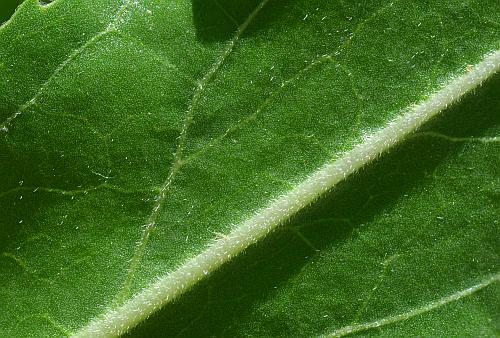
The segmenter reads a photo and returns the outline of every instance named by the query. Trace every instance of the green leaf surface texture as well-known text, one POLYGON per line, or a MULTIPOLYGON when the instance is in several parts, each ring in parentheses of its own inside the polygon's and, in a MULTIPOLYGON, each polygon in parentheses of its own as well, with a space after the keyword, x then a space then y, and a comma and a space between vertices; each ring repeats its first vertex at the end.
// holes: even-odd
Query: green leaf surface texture
POLYGON ((177 303, 168 306, 133 332, 130 337, 159 336, 163 332, 185 337, 211 335, 220 337, 259 336, 346 336, 351 335, 386 337, 496 337, 499 327, 499 263, 498 209, 499 167, 500 77, 496 76, 474 95, 469 96, 388 154, 340 184, 311 207, 305 210, 264 240, 233 261, 187 294, 177 303))
POLYGON ((495 0, 408 1, 246 0, 56 0, 51 3, 26 0, 0 28, 0 331, 2 337, 116 336, 126 333, 131 336, 339 336, 351 334, 390 336, 496 336, 500 329, 500 240, 499 233, 500 175, 500 78, 492 74, 500 68, 500 4, 495 0))

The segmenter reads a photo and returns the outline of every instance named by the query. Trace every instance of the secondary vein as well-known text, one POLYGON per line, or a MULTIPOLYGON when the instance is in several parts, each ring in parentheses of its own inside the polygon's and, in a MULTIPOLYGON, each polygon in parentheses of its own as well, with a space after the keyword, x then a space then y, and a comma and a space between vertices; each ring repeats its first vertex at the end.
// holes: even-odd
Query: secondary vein
POLYGON ((117 29, 116 24, 125 13, 131 0, 123 0, 122 4, 117 11, 106 28, 96 34, 77 49, 73 50, 63 62, 59 64, 46 81, 42 84, 33 97, 20 106, 18 110, 8 117, 6 119, 0 126, 0 132, 8 133, 9 127, 15 119, 19 117, 24 111, 35 104, 39 98, 57 76, 70 64, 90 46, 109 33, 117 29))
POLYGON ((181 130, 178 137, 178 143, 174 154, 174 158, 167 177, 160 189, 160 191, 155 200, 152 211, 145 224, 139 241, 137 245, 127 272, 123 286, 117 295, 115 300, 115 304, 121 304, 129 295, 130 291, 135 274, 140 265, 153 230, 156 226, 163 205, 166 200, 170 187, 176 175, 180 170, 184 164, 183 157, 183 150, 187 141, 187 132, 193 121, 194 113, 199 100, 201 98, 205 88, 210 82, 232 52, 237 42, 248 27, 269 0, 262 0, 238 29, 233 37, 229 42, 221 55, 213 64, 203 77, 198 81, 193 93, 181 130))
POLYGON ((452 294, 422 306, 397 315, 387 317, 370 322, 362 323, 357 325, 347 326, 339 329, 329 334, 322 336, 323 337, 341 337, 360 332, 400 322, 431 311, 471 295, 488 286, 499 281, 500 281, 500 274, 497 274, 480 282, 468 288, 456 292, 452 294))
POLYGON ((165 275, 122 305, 103 314, 75 333, 74 337, 114 337, 124 333, 166 304, 179 296, 202 279, 248 247, 264 237, 281 224, 348 176, 366 165, 398 143, 404 140, 413 132, 448 106, 479 85, 500 69, 500 50, 497 50, 483 59, 469 72, 455 78, 420 104, 410 107, 397 118, 353 148, 320 168, 295 187, 278 198, 246 220, 236 226, 226 235, 216 240, 198 255, 188 260, 174 271, 165 275))
MULTIPOLYGON (((303 68, 298 71, 293 75, 282 82, 280 86, 263 99, 262 103, 258 106, 254 112, 241 118, 224 132, 201 147, 193 154, 184 160, 184 163, 193 161, 201 156, 205 152, 222 141, 227 137, 252 121, 256 121, 258 116, 263 113, 264 109, 281 93, 288 87, 299 80, 308 72, 328 62, 336 62, 343 72, 349 75, 345 65, 340 64, 336 58, 342 52, 346 52, 351 46, 351 42, 369 21, 376 19, 382 13, 392 7, 397 0, 383 6, 378 9, 367 18, 357 23, 353 31, 343 43, 336 47, 334 51, 330 53, 318 56, 303 68)), ((352 85, 354 96, 359 97, 359 93, 355 89, 352 85)))

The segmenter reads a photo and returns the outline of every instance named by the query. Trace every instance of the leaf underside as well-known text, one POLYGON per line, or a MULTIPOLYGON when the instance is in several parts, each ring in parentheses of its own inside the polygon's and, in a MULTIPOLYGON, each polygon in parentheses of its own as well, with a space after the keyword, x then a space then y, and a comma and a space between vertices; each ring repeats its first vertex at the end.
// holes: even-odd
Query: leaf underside
MULTIPOLYGON (((0 30, 0 211, 0 337, 70 335, 98 316, 123 303, 218 240, 271 201, 291 190, 324 164, 333 161, 440 88, 449 79, 468 72, 489 52, 500 49, 500 9, 497 1, 426 1, 370 1, 352 5, 339 1, 174 1, 58 0, 46 6, 27 0, 0 30)), ((169 332, 180 335, 314 335, 359 332, 388 335, 495 335, 498 330, 498 254, 499 82, 497 77, 391 152, 346 181, 258 245, 249 250, 131 334, 141 336, 169 332), (365 331, 382 318, 396 318, 379 330, 365 331), (468 295, 462 297, 461 291, 484 285, 468 295)))

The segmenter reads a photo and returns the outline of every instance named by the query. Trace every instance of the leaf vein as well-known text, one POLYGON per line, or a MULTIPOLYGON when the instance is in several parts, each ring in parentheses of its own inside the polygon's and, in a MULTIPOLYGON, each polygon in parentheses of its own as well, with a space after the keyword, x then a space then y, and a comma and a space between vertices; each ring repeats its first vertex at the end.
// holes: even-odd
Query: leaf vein
POLYGON ((415 308, 400 314, 379 319, 372 322, 368 322, 357 325, 347 326, 339 329, 329 334, 322 336, 325 337, 341 337, 360 332, 400 322, 431 311, 449 304, 453 302, 458 301, 479 291, 499 281, 500 281, 500 274, 496 274, 472 286, 431 302, 423 306, 415 308))
POLYGON ((189 259, 175 270, 163 276, 119 307, 108 311, 92 321, 75 333, 74 337, 101 336, 113 336, 120 335, 146 318, 165 304, 176 298, 209 274, 254 243, 261 239, 306 206, 347 177, 372 161, 398 143, 404 140, 423 124, 488 78, 500 69, 500 50, 488 55, 471 71, 451 79, 445 86, 417 105, 413 106, 351 150, 332 160, 320 168, 291 190, 285 193, 236 226, 223 238, 217 239, 196 256, 189 259))
POLYGON ((426 131, 427 132, 419 132, 414 134, 413 137, 427 137, 436 138, 444 140, 455 143, 469 142, 486 143, 500 143, 500 136, 488 137, 456 137, 443 134, 442 133, 426 131))
POLYGON ((187 131, 193 121, 193 116, 196 106, 204 91, 206 86, 214 77, 234 49, 235 45, 247 28, 269 0, 262 0, 238 29, 233 37, 229 42, 222 54, 213 64, 203 77, 199 80, 191 98, 191 102, 188 107, 185 119, 178 137, 178 142, 174 157, 168 176, 162 185, 158 194, 151 213, 147 220, 129 266, 122 289, 118 293, 115 300, 115 304, 119 304, 126 300, 129 295, 133 280, 136 272, 140 265, 152 232, 155 227, 163 205, 167 197, 171 185, 176 175, 180 170, 184 163, 183 158, 183 152, 187 139, 187 131))
POLYGON ((148 193, 153 191, 157 189, 133 190, 129 190, 123 189, 119 187, 111 185, 106 182, 101 183, 101 184, 85 188, 81 188, 70 190, 63 189, 59 188, 43 187, 35 187, 33 186, 29 187, 19 186, 0 193, 0 199, 8 195, 19 192, 29 192, 34 193, 41 192, 59 194, 59 195, 68 196, 87 195, 88 193, 102 189, 105 189, 125 194, 148 193))
MULTIPOLYGON (((362 30, 365 25, 399 1, 397 0, 381 7, 368 17, 357 24, 353 31, 346 40, 337 47, 333 53, 323 55, 319 56, 306 66, 297 72, 291 77, 282 82, 281 86, 276 90, 270 93, 257 108, 254 112, 246 116, 239 120, 219 136, 213 139, 185 160, 186 163, 195 160, 209 149, 222 141, 228 136, 236 131, 241 127, 252 121, 255 121, 257 116, 263 111, 266 106, 272 102, 275 97, 292 84, 301 79, 304 74, 325 62, 332 62, 337 61, 336 56, 342 52, 346 52, 351 46, 352 39, 362 30)), ((338 63, 341 70, 348 75, 352 91, 357 100, 361 100, 361 96, 354 85, 351 78, 351 74, 346 66, 338 63)), ((358 116, 358 124, 361 123, 362 112, 358 116)))
POLYGON ((44 83, 42 84, 33 97, 20 106, 19 109, 8 117, 4 121, 0 126, 0 132, 7 134, 12 123, 16 119, 27 109, 35 104, 37 100, 59 74, 91 45, 98 41, 109 33, 117 29, 116 24, 121 17, 126 11, 132 0, 123 0, 122 4, 117 11, 104 31, 100 31, 78 48, 69 53, 68 57, 61 63, 57 67, 44 83))

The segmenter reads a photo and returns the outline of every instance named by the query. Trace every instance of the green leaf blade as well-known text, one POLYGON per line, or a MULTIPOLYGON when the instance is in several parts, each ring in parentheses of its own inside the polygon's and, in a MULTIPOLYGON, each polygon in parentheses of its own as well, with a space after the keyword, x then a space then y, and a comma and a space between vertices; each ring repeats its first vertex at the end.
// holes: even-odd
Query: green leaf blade
MULTIPOLYGON (((220 40, 205 41, 196 24, 196 7, 185 3, 161 4, 153 1, 98 2, 83 4, 57 1, 41 10, 35 2, 28 2, 1 32, 17 27, 21 38, 25 29, 15 21, 50 11, 40 25, 53 35, 58 48, 39 43, 50 50, 48 66, 29 66, 29 58, 18 59, 26 72, 11 72, 19 77, 1 81, 7 95, 2 95, 2 149, 9 159, 2 164, 2 209, 7 210, 2 235, 6 255, 1 258, 9 262, 2 275, 8 276, 8 286, 2 291, 10 298, 8 312, 24 320, 23 308, 30 308, 31 315, 46 323, 59 322, 69 332, 78 330, 93 317, 109 312, 138 292, 150 288, 158 277, 184 266, 187 261, 205 253, 274 200, 294 190, 322 166, 341 157, 407 110, 415 102, 423 101, 449 79, 467 73, 467 63, 477 66, 485 54, 499 48, 494 10, 479 18, 482 6, 475 4, 438 4, 406 8, 404 3, 375 2, 365 7, 348 8, 339 3, 306 2, 300 6, 272 2, 249 2, 247 16, 231 12, 231 7, 221 6, 238 25, 220 40), (68 8, 81 11, 74 21, 89 28, 88 39, 75 41, 57 26, 59 15, 65 23, 73 14, 65 14, 68 8), (460 24, 445 20, 438 27, 436 18, 452 18, 458 13, 467 13, 468 34, 462 35, 460 24), (423 25, 407 26, 394 19, 398 12, 409 18, 421 17, 423 25), (96 9, 105 13, 99 23, 88 24, 82 17, 96 9), (38 300, 30 307, 14 301, 16 297, 38 300), (387 41, 397 41, 388 51, 387 41), (400 58, 389 66, 393 54, 400 58), (16 286, 34 283, 29 289, 16 286), (373 40, 374 31, 381 33, 373 40)), ((233 251, 216 253, 206 274, 256 239, 251 238, 233 247, 233 251)), ((284 212, 262 234, 292 215, 284 212)), ((18 50, 5 48, 6 58, 18 58, 18 50)), ((166 300, 158 299, 149 312, 166 300)), ((11 46, 6 37, 1 44, 11 46)))
POLYGON ((386 155, 340 184, 312 207, 305 210, 261 243, 253 247, 187 294, 136 329, 130 336, 152 335, 167 331, 173 335, 196 336, 209 332, 215 336, 287 336, 330 335, 391 336, 395 335, 446 336, 494 336, 498 325, 498 195, 499 104, 498 92, 500 82, 498 75, 475 94, 471 95, 386 155))

